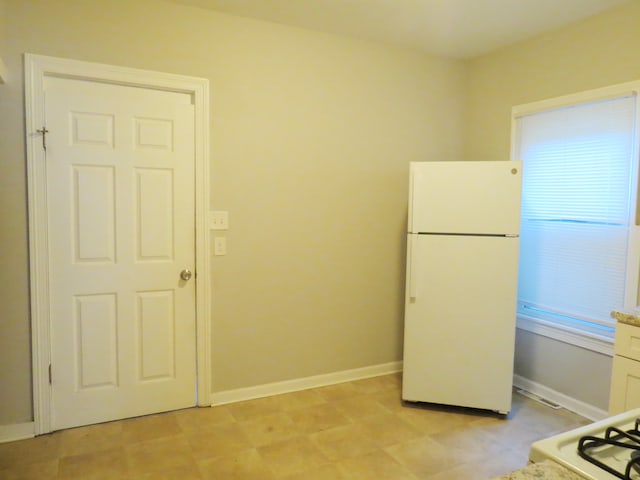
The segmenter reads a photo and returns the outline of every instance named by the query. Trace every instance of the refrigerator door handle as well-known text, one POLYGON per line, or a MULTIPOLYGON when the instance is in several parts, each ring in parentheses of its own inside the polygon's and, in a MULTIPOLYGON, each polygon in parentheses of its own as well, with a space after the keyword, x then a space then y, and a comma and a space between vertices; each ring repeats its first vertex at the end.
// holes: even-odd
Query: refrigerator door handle
POLYGON ((409 295, 410 299, 415 299, 417 294, 417 288, 416 269, 414 265, 417 259, 417 235, 411 234, 409 238, 408 247, 408 260, 407 265, 409 270, 408 279, 408 287, 409 295))

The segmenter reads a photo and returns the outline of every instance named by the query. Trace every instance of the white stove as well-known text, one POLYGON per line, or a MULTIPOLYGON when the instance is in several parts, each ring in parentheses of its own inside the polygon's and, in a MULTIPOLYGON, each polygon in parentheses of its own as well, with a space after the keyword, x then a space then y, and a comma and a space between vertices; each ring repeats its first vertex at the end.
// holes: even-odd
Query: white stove
POLYGON ((582 427, 533 443, 530 450, 529 460, 534 463, 546 460, 551 460, 574 472, 585 479, 604 480, 614 480, 618 479, 633 480, 640 480, 640 409, 636 409, 601 420, 589 425, 582 427))

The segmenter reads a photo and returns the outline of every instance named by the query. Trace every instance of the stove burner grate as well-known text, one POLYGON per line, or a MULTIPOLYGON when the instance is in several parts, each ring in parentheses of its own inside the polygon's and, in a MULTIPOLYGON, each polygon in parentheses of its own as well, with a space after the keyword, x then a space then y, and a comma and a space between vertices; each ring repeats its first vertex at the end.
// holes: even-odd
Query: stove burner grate
POLYGON ((632 469, 640 473, 640 418, 635 420, 635 428, 625 431, 621 430, 615 427, 607 427, 604 437, 590 436, 585 436, 580 438, 577 449, 580 457, 597 466, 617 477, 624 480, 632 480, 631 473, 632 469), (595 455, 596 449, 607 446, 620 447, 624 449, 632 450, 630 460, 628 461, 624 472, 619 471, 606 464, 595 455))

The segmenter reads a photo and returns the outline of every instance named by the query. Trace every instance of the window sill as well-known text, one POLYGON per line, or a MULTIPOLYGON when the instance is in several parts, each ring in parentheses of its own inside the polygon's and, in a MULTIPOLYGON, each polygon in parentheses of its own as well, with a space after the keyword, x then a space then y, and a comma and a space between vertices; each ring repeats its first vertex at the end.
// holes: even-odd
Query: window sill
POLYGON ((614 340, 609 338, 567 327, 555 324, 551 322, 518 314, 517 321, 517 328, 526 331, 560 341, 565 343, 609 356, 613 357, 613 348, 614 340))

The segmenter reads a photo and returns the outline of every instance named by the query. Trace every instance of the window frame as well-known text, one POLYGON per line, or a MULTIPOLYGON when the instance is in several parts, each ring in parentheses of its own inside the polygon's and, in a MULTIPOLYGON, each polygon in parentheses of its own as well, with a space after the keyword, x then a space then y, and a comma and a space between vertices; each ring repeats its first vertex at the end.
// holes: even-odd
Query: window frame
MULTIPOLYGON (((635 133, 633 141, 633 152, 634 160, 631 171, 631 208, 629 222, 628 249, 625 285, 624 304, 618 308, 624 312, 640 315, 639 295, 640 279, 640 210, 637 206, 640 202, 640 193, 638 189, 638 181, 640 158, 639 144, 640 130, 640 80, 634 81, 514 106, 511 112, 511 137, 510 156, 511 160, 519 160, 517 155, 520 145, 519 119, 524 116, 570 106, 633 95, 636 103, 635 133)), ((554 322, 550 320, 517 313, 517 328, 613 357, 613 338, 554 322)))

